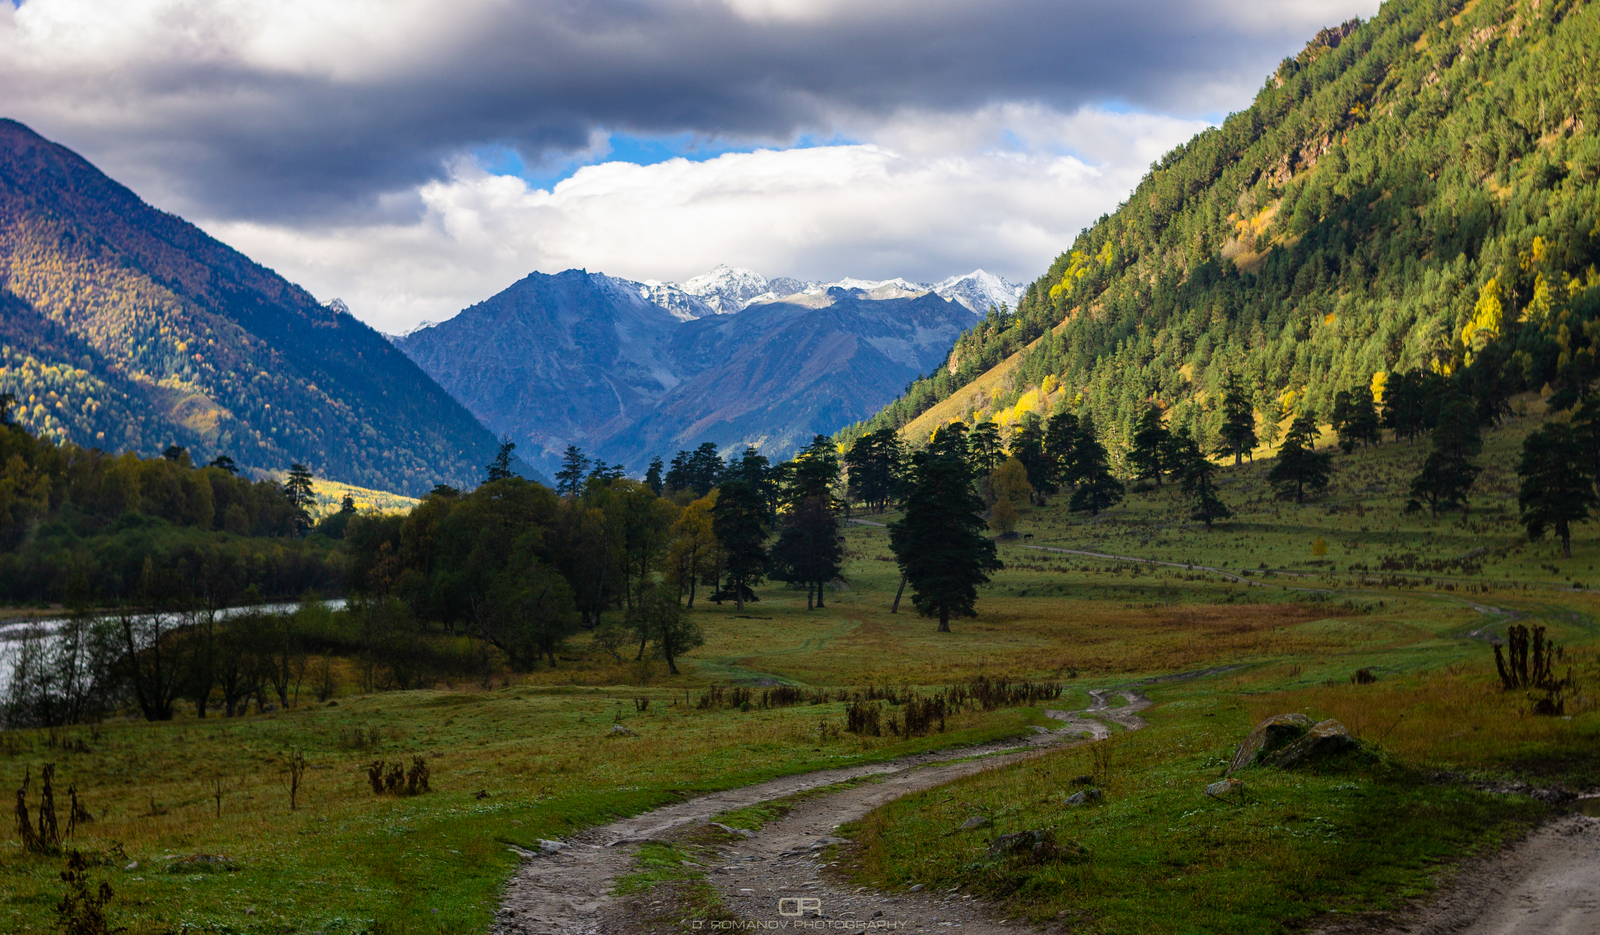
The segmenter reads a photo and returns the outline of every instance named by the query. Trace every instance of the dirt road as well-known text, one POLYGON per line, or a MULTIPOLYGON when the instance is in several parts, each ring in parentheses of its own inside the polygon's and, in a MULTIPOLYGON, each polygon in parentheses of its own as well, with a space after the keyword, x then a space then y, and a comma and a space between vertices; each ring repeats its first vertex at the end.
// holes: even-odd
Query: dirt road
POLYGON ((1092 705, 1082 712, 1048 711, 1063 727, 1024 739, 906 757, 889 762, 809 773, 708 795, 584 831, 528 858, 510 883, 497 918, 496 935, 631 935, 657 927, 640 921, 640 912, 651 907, 611 896, 613 881, 632 867, 637 844, 668 838, 693 826, 703 826, 722 813, 858 779, 879 779, 801 800, 785 818, 723 849, 709 875, 711 883, 739 916, 784 925, 804 918, 860 921, 856 927, 830 926, 829 931, 908 931, 959 924, 965 933, 1014 932, 1027 928, 995 918, 989 908, 949 894, 912 893, 890 896, 843 888, 820 879, 820 860, 836 828, 895 798, 1040 754, 1052 746, 1106 736, 1107 720, 1132 730, 1144 725, 1137 713, 1151 703, 1135 689, 1117 690, 1128 704, 1110 708, 1108 691, 1091 692, 1092 705))

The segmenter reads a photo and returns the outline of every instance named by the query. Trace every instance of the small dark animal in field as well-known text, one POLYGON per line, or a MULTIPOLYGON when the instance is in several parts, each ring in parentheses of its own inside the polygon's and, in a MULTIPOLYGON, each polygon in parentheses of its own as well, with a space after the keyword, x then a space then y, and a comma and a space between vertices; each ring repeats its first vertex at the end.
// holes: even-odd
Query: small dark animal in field
POLYGON ((1357 684, 1371 684, 1379 680, 1376 675, 1369 668, 1364 668, 1357 671, 1351 678, 1352 683, 1357 684))

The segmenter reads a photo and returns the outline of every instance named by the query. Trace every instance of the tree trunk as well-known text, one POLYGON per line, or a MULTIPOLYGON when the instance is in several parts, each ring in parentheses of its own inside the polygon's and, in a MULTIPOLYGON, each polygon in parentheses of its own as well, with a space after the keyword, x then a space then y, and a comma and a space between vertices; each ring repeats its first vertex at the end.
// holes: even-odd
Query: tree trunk
POLYGON ((906 584, 906 577, 903 573, 902 578, 891 608, 891 613, 896 613, 906 584))
POLYGON ((816 585, 816 607, 820 609, 825 606, 823 592, 825 583, 819 580, 816 585))
POLYGON ((1556 523, 1557 531, 1562 543, 1563 558, 1570 560, 1571 556, 1570 541, 1571 537, 1569 525, 1565 520, 1561 520, 1556 523))
POLYGON ((940 614, 938 632, 946 633, 951 632, 949 625, 949 615, 947 609, 941 607, 940 614))
POLYGON ((743 593, 744 587, 742 578, 735 578, 734 583, 735 597, 737 610, 742 613, 744 609, 743 593))
POLYGON ((813 582, 807 581, 807 606, 808 612, 814 608, 813 597, 813 582))
POLYGON ((686 609, 692 610, 696 591, 696 582, 699 575, 692 573, 690 577, 689 586, 688 600, 686 609))

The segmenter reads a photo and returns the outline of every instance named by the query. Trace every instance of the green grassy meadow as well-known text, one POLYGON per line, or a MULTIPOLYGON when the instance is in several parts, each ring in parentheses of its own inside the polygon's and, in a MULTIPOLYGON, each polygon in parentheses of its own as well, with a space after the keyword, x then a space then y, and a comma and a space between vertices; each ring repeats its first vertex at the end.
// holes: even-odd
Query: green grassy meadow
MULTIPOLYGON (((1526 417, 1489 434, 1470 518, 1402 514, 1405 486, 1426 448, 1391 444, 1336 458, 1333 487, 1303 506, 1271 500, 1265 460, 1222 471, 1220 493, 1238 515, 1208 531, 1187 519, 1187 504, 1171 486, 1140 492, 1099 518, 1067 514, 1064 499, 1023 511, 1019 539, 1000 544, 1007 566, 982 593, 978 619, 955 621, 948 635, 909 610, 888 613, 898 579, 884 528, 849 525, 847 585, 807 612, 804 593, 769 584, 746 609, 696 605, 708 641, 668 676, 663 662, 617 663, 576 640, 558 669, 418 691, 357 695, 234 719, 112 720, 93 728, 0 734, 0 775, 15 783, 53 761, 58 802, 71 783, 96 818, 69 842, 100 860, 93 873, 116 890, 110 918, 130 932, 484 932, 520 847, 692 795, 791 773, 1026 732, 1040 712, 1026 708, 960 715, 945 734, 908 741, 840 734, 842 703, 704 710, 694 703, 708 685, 938 686, 984 674, 1063 680, 1062 708, 1087 706, 1087 690, 1223 665, 1226 673, 1147 686, 1149 727, 1092 747, 1074 747, 891 804, 859 823, 848 871, 873 885, 959 886, 1013 902, 1018 912, 1087 932, 1275 932, 1325 912, 1380 908, 1427 889, 1441 866, 1504 840, 1548 812, 1532 798, 1475 792, 1459 776, 1600 787, 1600 716, 1591 700, 1600 682, 1600 636, 1589 591, 1600 543, 1593 523, 1579 528, 1570 562, 1550 542, 1527 543, 1515 521, 1514 451, 1537 420, 1526 417), (1248 797, 1234 806, 1202 796, 1241 737, 1261 718, 1290 710, 1341 719, 1367 745, 1365 754, 1316 771, 1247 771, 1248 797), (1513 620, 1547 626, 1579 684, 1562 718, 1532 716, 1529 698, 1501 692, 1486 639, 1513 620), (1084 846, 1086 859, 1039 867, 986 864, 978 858, 992 833, 1045 827, 1084 846), (410 797, 372 794, 366 772, 373 760, 408 763, 425 756, 433 792, 410 797), (1209 572, 1042 551, 1042 547, 1093 551, 1222 569, 1251 583, 1209 572), (1088 810, 1063 804, 1083 774, 1106 790, 1105 802, 1088 810), (282 757, 299 750, 310 766, 292 810, 282 757), (182 857, 224 855, 234 869, 188 873, 182 857), (976 811, 993 817, 994 829, 951 837, 951 830, 976 811), (1350 682, 1363 667, 1378 675, 1374 685, 1350 682), (637 736, 610 735, 619 722, 637 736)), ((0 927, 22 933, 54 930, 62 860, 25 855, 14 833, 0 841, 0 927)))

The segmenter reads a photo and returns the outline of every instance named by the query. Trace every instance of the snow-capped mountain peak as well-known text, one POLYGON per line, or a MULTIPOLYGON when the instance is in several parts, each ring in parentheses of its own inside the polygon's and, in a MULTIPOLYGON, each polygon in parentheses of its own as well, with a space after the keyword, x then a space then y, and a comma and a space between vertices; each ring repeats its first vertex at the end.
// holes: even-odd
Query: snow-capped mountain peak
POLYGON ((742 310, 753 299, 771 291, 771 286, 766 278, 748 269, 734 268, 721 264, 709 272, 693 277, 682 284, 681 291, 699 298, 719 314, 729 314, 742 310))
POLYGON ((954 276, 933 285, 930 289, 940 296, 960 303, 978 315, 985 315, 991 305, 997 307, 1003 304, 1014 309, 1025 288, 981 269, 961 276, 954 276))

